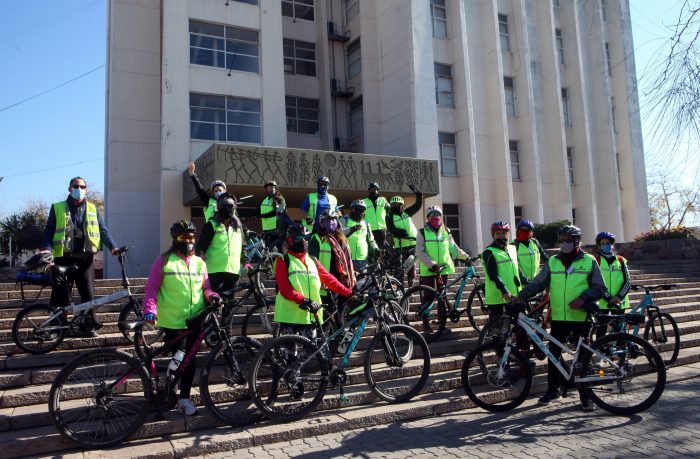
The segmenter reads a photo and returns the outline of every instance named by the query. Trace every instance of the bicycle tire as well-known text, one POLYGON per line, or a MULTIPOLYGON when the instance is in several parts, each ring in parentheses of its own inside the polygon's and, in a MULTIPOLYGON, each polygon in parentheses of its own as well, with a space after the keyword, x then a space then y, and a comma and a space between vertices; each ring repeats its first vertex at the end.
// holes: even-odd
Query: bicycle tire
POLYGON ((402 403, 410 400, 418 394, 424 387, 430 374, 431 357, 427 343, 421 335, 416 330, 409 326, 401 324, 392 324, 374 336, 365 352, 364 363, 365 376, 371 391, 381 399, 391 403, 402 403), (411 365, 405 366, 410 362, 414 362, 422 360, 422 367, 415 368, 411 365), (400 334, 403 334, 405 343, 401 343, 400 334), (407 389, 405 393, 398 393, 402 389, 407 389), (375 351, 379 353, 383 352, 383 355, 375 355, 375 351), (418 376, 414 382, 413 377, 418 376))
POLYGON ((447 313, 448 307, 445 303, 444 298, 438 295, 437 291, 431 287, 424 285, 419 285, 408 289, 402 298, 400 304, 409 320, 417 320, 422 322, 422 333, 427 343, 432 343, 436 341, 445 330, 447 319, 447 313), (411 312, 411 297, 417 294, 419 297, 418 306, 411 312), (433 299, 431 302, 423 304, 423 298, 432 294, 433 299), (427 310, 427 318, 425 312, 427 310))
POLYGON ((679 354, 681 342, 680 341, 680 334, 678 326, 674 318, 668 313, 663 312, 659 313, 654 312, 646 323, 644 333, 644 339, 652 344, 657 350, 661 356, 667 368, 673 365, 676 361, 679 354), (672 331, 672 337, 669 337, 669 331, 672 331), (670 340, 674 341, 669 345, 670 340))
POLYGON ((515 348, 510 349, 503 376, 498 377, 498 360, 503 351, 503 345, 495 342, 488 342, 474 349, 466 357, 461 368, 461 377, 462 385, 468 397, 478 406, 492 412, 504 412, 515 408, 524 402, 531 390, 533 377, 531 368, 527 359, 515 348), (522 387, 514 389, 512 394, 508 394, 508 389, 516 383, 522 381, 522 387))
POLYGON ((479 284, 474 286, 468 298, 467 308, 466 306, 468 320, 477 333, 481 333, 481 329, 476 319, 476 315, 481 315, 487 312, 487 307, 484 301, 485 293, 485 288, 484 284, 479 284), (479 307, 478 312, 474 310, 475 301, 479 307))
POLYGON ((52 384, 49 395, 49 412, 53 424, 62 435, 88 448, 102 448, 116 445, 124 441, 141 426, 151 408, 151 380, 144 366, 135 358, 124 352, 113 349, 100 349, 79 356, 67 364, 60 372, 52 384), (132 370, 133 384, 125 380, 127 390, 110 391, 103 388, 125 376, 132 370), (130 387, 140 387, 138 392, 129 392, 130 387))
POLYGON ((504 343, 507 336, 500 332, 500 330, 510 330, 505 325, 504 320, 510 320, 510 316, 504 313, 504 315, 490 319, 488 321, 481 329, 478 335, 478 344, 481 345, 487 342, 487 338, 495 339, 499 342, 504 343))
POLYGON ((204 403, 214 416, 223 422, 234 427, 243 427, 254 423, 263 418, 250 398, 247 379, 253 362, 249 355, 254 355, 263 347, 260 342, 249 337, 237 337, 230 340, 231 347, 222 342, 215 346, 210 352, 200 377, 200 391, 204 403), (238 363, 239 371, 234 370, 234 359, 238 363))
POLYGON ((392 292, 397 302, 402 298, 405 293, 405 288, 403 284, 400 280, 395 277, 391 276, 387 276, 386 280, 388 280, 388 288, 385 284, 385 289, 390 289, 392 292))
POLYGON ((590 400, 604 410, 617 415, 632 415, 648 409, 656 402, 664 391, 666 379, 666 370, 661 357, 651 344, 638 336, 625 333, 613 333, 605 336, 593 343, 591 347, 608 359, 621 366, 622 370, 616 370, 608 364, 606 360, 598 357, 595 353, 587 352, 582 362, 583 376, 596 377, 600 378, 610 372, 618 379, 611 383, 600 382, 594 385, 590 383, 579 383, 590 400), (624 406, 612 403, 617 399, 623 401, 634 393, 638 393, 643 389, 654 388, 636 404, 624 406), (638 390, 631 384, 635 379, 638 390), (638 380, 644 376, 643 382, 638 380), (631 364, 631 358, 636 360, 631 364))
POLYGON ((46 322, 53 313, 55 309, 46 304, 33 304, 23 308, 17 315, 12 326, 12 336, 15 343, 19 348, 26 352, 37 355, 47 353, 57 348, 62 342, 65 336, 65 332, 68 325, 65 315, 61 314, 50 322, 47 326, 54 327, 58 327, 58 329, 48 332, 44 330, 35 330, 41 323, 46 322), (32 341, 36 340, 37 344, 33 346, 32 341))
POLYGON ((284 335, 270 341, 265 346, 258 354, 254 361, 249 382, 249 389, 251 397, 260 412, 274 421, 288 422, 299 419, 315 409, 322 401, 328 386, 329 378, 328 362, 322 357, 321 353, 317 353, 315 358, 308 362, 306 371, 318 373, 318 375, 305 381, 294 373, 300 369, 294 367, 304 355, 310 355, 318 349, 308 338, 292 335, 284 335), (303 402, 299 401, 308 393, 312 394, 310 400, 303 402))
POLYGON ((388 301, 384 306, 384 317, 385 321, 389 324, 399 324, 410 325, 408 318, 405 313, 403 309, 398 302, 394 301, 388 301))
MULTIPOLYGON (((143 320, 143 312, 138 300, 134 300, 128 302, 121 310, 118 318, 118 322, 120 330, 123 335, 130 343, 134 343, 134 337, 135 333, 133 329, 121 326, 122 323, 129 323, 143 320)), ((144 323, 143 328, 144 335, 147 344, 151 345, 161 340, 164 333, 163 330, 158 328, 154 325, 148 323, 144 323)))

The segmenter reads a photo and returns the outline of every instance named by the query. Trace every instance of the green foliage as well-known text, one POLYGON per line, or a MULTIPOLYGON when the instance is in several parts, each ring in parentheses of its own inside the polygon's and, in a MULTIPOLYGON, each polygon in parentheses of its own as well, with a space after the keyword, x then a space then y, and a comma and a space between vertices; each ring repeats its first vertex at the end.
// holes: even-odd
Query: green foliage
POLYGON ((535 224, 533 232, 534 236, 541 244, 545 248, 553 248, 557 246, 558 243, 557 230, 563 226, 572 224, 569 220, 561 220, 543 224, 535 224))
POLYGON ((16 259, 20 252, 24 250, 35 250, 40 248, 43 244, 43 233, 47 218, 46 209, 38 206, 32 206, 28 210, 8 216, 0 221, 0 247, 4 253, 9 253, 9 240, 11 235, 12 243, 13 257, 16 259))
POLYGON ((636 241, 650 241, 657 240, 680 239, 695 239, 695 236, 692 230, 684 227, 677 227, 669 230, 663 229, 654 229, 648 232, 634 236, 636 241))

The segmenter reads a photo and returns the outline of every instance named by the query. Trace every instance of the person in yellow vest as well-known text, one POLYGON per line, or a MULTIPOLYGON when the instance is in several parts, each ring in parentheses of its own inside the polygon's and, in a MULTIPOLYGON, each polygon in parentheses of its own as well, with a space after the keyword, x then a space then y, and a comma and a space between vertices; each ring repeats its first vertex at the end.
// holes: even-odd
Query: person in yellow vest
MULTIPOLYGON (((422 208, 423 194, 412 185, 409 185, 416 196, 416 202, 404 210, 404 199, 400 196, 395 196, 390 199, 390 213, 387 222, 388 229, 392 236, 392 242, 394 249, 400 253, 401 257, 401 262, 404 263, 407 258, 416 254, 416 236, 418 231, 411 217, 417 213, 422 208)), ((411 266, 408 270, 407 274, 409 286, 412 285, 415 279, 415 266, 411 266)), ((403 282, 403 275, 399 280, 403 282)))
POLYGON ((288 218, 286 214, 286 202, 280 191, 276 181, 270 180, 264 184, 266 195, 258 209, 258 217, 261 221, 263 236, 266 246, 271 250, 281 252, 282 250, 281 246, 284 241, 284 234, 288 218))
POLYGON ((338 202, 336 197, 328 192, 330 184, 330 179, 325 176, 319 176, 317 180, 317 191, 313 193, 309 193, 299 208, 305 213, 303 224, 309 232, 317 232, 320 216, 326 211, 331 211, 336 212, 338 209, 338 202))
POLYGON ((379 251, 369 224, 365 219, 366 206, 363 200, 357 200, 352 201, 349 214, 343 220, 345 236, 348 240, 352 257, 353 264, 355 271, 360 271, 366 267, 371 259, 378 255, 379 251))
MULTIPOLYGON (((78 270, 69 276, 71 286, 75 284, 83 303, 94 299, 94 271, 93 256, 102 249, 103 243, 115 256, 118 252, 117 245, 105 224, 101 214, 94 203, 88 201, 87 196, 88 189, 85 179, 81 177, 75 177, 70 180, 68 189, 69 195, 66 200, 52 204, 44 230, 43 252, 51 252, 54 258, 54 263, 59 266, 77 265, 78 270)), ((89 336, 98 336, 97 330, 103 326, 97 322, 94 308, 86 313, 89 318, 80 331, 89 336)), ((51 293, 50 304, 54 306, 64 306, 69 304, 71 300, 64 288, 54 288, 51 293)))
POLYGON ((220 294, 225 291, 233 289, 237 285, 240 271, 244 240, 244 228, 235 213, 236 203, 233 197, 228 193, 224 193, 217 199, 217 210, 213 217, 204 224, 201 235, 198 239, 196 246, 196 253, 205 259, 209 276, 210 283, 212 290, 220 294))
POLYGON ((199 179, 195 173, 195 165, 194 161, 190 161, 188 168, 188 173, 193 183, 198 196, 204 205, 205 206, 203 211, 205 220, 206 221, 213 217, 216 211, 217 201, 218 197, 226 191, 226 183, 220 180, 214 180, 210 186, 213 197, 211 197, 203 187, 199 179))
MULTIPOLYGON (((628 294, 631 287, 629 273, 626 259, 615 252, 613 248, 616 237, 612 232, 603 231, 596 235, 596 245, 599 253, 596 259, 600 267, 601 272, 607 288, 603 298, 600 302, 600 309, 609 309, 608 313, 615 314, 622 314, 630 305, 628 294)), ((596 330, 596 338, 599 339, 605 335, 607 331, 607 326, 599 326, 596 330)))
MULTIPOLYGON (((453 259, 464 260, 468 259, 469 254, 457 246, 449 230, 443 223, 443 212, 439 206, 430 206, 427 210, 427 221, 424 227, 416 233, 416 253, 419 260, 420 284, 436 288, 436 276, 440 275, 443 283, 447 281, 448 275, 456 272, 453 259)), ((438 311, 419 311, 422 320, 425 333, 431 333, 430 313, 434 314, 438 311)), ((423 304, 432 303, 433 297, 425 297, 420 299, 423 304)))
POLYGON ((387 212, 391 209, 387 199, 379 195, 380 185, 376 182, 371 182, 368 187, 368 198, 363 199, 366 206, 365 219, 369 224, 375 241, 379 248, 383 250, 386 239, 387 220, 386 220, 387 212))
POLYGON ((321 300, 321 289, 323 285, 332 292, 345 297, 350 297, 354 290, 344 285, 330 273, 323 266, 318 260, 308 254, 309 244, 308 240, 309 234, 308 230, 300 223, 294 223, 288 227, 286 240, 287 252, 283 257, 278 257, 275 262, 275 276, 279 290, 275 299, 274 320, 280 324, 280 334, 299 334, 310 338, 314 338, 313 313, 318 312, 323 321, 323 309, 319 311, 321 300))
MULTIPOLYGON (((168 250, 156 258, 151 268, 144 292, 144 319, 151 324, 157 324, 164 332, 164 343, 173 340, 187 329, 186 321, 197 317, 205 310, 205 302, 218 302, 220 298, 210 287, 206 263, 195 254, 196 227, 189 221, 181 220, 172 225, 170 229, 172 244, 168 250)), ((190 364, 181 375, 179 400, 177 406, 178 412, 191 416, 197 414, 197 408, 189 399, 192 384, 195 373, 195 364, 190 364)), ((199 333, 197 328, 186 339, 176 342, 172 349, 174 365, 179 365, 184 357, 196 343, 199 333)))
MULTIPOLYGON (((527 285, 522 290, 514 301, 526 301, 548 287, 550 288, 551 336, 563 343, 572 334, 575 341, 581 336, 587 337, 590 325, 587 321, 588 311, 598 308, 596 302, 604 296, 606 288, 600 269, 593 256, 581 250, 582 231, 576 226, 566 225, 558 229, 558 234, 560 253, 550 258, 538 275, 527 285)), ((539 404, 546 405, 560 398, 560 374, 550 360, 548 366, 548 390, 539 400, 539 404)), ((594 411, 594 405, 580 389, 581 407, 584 411, 594 411)), ((550 343, 549 350, 557 360, 561 354, 561 349, 550 343)))
POLYGON ((537 239, 533 237, 534 225, 528 220, 523 219, 517 224, 516 236, 513 242, 517 250, 519 267, 528 282, 534 278, 540 270, 540 262, 543 261, 546 263, 549 257, 537 239))

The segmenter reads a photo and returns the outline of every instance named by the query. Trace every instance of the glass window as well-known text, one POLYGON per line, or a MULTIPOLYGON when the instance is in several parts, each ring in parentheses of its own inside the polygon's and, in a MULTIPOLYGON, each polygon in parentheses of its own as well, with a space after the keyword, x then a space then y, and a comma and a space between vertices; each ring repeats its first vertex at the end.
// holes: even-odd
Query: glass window
POLYGON ((191 138, 204 140, 252 143, 261 143, 261 117, 259 100, 190 93, 190 104, 191 138))
POLYGON ((514 213, 516 229, 520 223, 523 219, 523 207, 521 206, 514 206, 514 213))
POLYGON ((315 44, 291 39, 283 39, 283 46, 284 68, 285 73, 312 76, 316 76, 316 63, 315 44))
POLYGON ((445 226, 449 229, 454 240, 457 245, 461 246, 460 216, 458 204, 453 204, 443 203, 444 220, 445 226))
POLYGON ((562 33, 560 29, 556 29, 555 34, 556 46, 560 64, 564 64, 564 47, 563 42, 562 33))
POLYGON ((571 125, 570 105, 568 93, 568 88, 561 88, 562 105, 564 122, 567 125, 571 125))
POLYGON ((572 186, 575 182, 574 181, 574 169, 573 148, 571 147, 567 147, 566 151, 567 157, 567 164, 569 175, 570 183, 572 186))
POLYGON ((288 96, 285 99, 286 104, 287 132, 294 133, 314 135, 320 135, 319 122, 319 101, 315 99, 310 99, 298 97, 288 96))
POLYGON ((348 79, 351 79, 361 74, 362 69, 361 58, 361 45, 359 39, 347 46, 348 72, 348 79))
POLYGON ((610 47, 608 42, 605 43, 606 62, 608 73, 611 77, 612 75, 612 69, 611 60, 610 47))
POLYGON ((560 0, 553 0, 553 5, 555 8, 559 8, 560 6, 560 0))
POLYGON ((521 179, 520 172, 519 149, 518 141, 510 140, 509 144, 512 180, 517 181, 521 179))
POLYGON ((361 97, 360 97, 350 102, 350 108, 349 116, 350 124, 350 137, 353 138, 363 135, 363 102, 361 97))
POLYGON ((447 20, 445 0, 430 0, 431 13, 433 36, 437 38, 447 38, 447 20))
POLYGON ((435 83, 436 99, 436 103, 441 106, 454 107, 454 98, 452 74, 450 65, 434 63, 435 83))
POLYGON ((502 51, 510 51, 509 38, 508 19, 507 15, 498 14, 499 31, 500 39, 500 45, 502 51))
POLYGON ((572 223, 573 225, 577 225, 576 209, 572 208, 572 223))
POLYGON ((360 10, 359 0, 345 0, 345 10, 346 24, 349 24, 353 19, 359 15, 359 8, 360 10))
POLYGON ((235 1, 243 3, 245 3, 253 5, 258 5, 258 0, 233 0, 235 1))
POLYGON ((601 3, 602 17, 604 21, 607 21, 607 1, 605 0, 601 0, 601 3))
POLYGON ((616 120, 616 114, 615 97, 611 97, 611 116, 613 129, 616 134, 618 133, 617 129, 616 120))
POLYGON ((310 21, 314 21, 314 0, 281 0, 282 10, 282 15, 296 19, 302 19, 310 21))
POLYGON ((257 31, 213 24, 190 20, 189 24, 190 38, 190 63, 228 69, 255 73, 259 73, 260 64, 259 59, 259 32, 257 31))
POLYGON ((456 136, 452 133, 438 132, 439 140, 440 155, 441 167, 441 172, 443 176, 458 176, 457 165, 456 136))
POLYGON ((516 110, 514 86, 514 81, 513 77, 506 76, 504 79, 504 88, 505 94, 506 112, 508 117, 513 117, 517 116, 516 110))

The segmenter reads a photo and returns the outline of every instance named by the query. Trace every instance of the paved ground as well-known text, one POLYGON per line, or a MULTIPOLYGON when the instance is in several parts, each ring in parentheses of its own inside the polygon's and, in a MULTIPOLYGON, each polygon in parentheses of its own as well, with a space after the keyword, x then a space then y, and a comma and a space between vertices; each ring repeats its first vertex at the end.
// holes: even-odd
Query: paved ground
POLYGON ((330 434, 225 453, 206 455, 205 459, 218 459, 226 457, 265 459, 293 457, 311 459, 335 457, 384 458, 437 457, 442 458, 461 457, 507 458, 516 457, 579 458, 583 457, 602 458, 652 457, 665 458, 700 457, 700 363, 673 370, 674 380, 682 376, 692 378, 668 384, 660 401, 648 411, 631 417, 612 417, 598 408, 593 414, 579 411, 574 395, 550 407, 539 407, 533 398, 516 410, 505 414, 495 414, 476 409, 429 418, 362 429, 349 433, 330 434))

